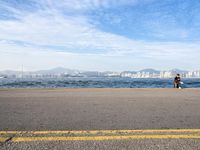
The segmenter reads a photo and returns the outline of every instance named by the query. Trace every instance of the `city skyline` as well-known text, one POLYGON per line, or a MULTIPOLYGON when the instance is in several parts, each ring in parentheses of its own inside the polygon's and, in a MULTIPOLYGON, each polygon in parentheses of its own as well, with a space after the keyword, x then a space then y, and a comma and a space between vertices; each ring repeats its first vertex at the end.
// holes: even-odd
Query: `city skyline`
POLYGON ((165 1, 155 0, 78 0, 71 1, 67 0, 43 0, 39 1, 35 0, 14 0, 10 1, 0 1, 0 70, 21 70, 22 64, 26 70, 30 71, 47 69, 59 66, 65 66, 68 68, 77 68, 83 70, 94 70, 105 71, 110 70, 114 71, 135 70, 140 70, 144 68, 155 68, 159 70, 168 70, 172 68, 180 68, 186 70, 195 70, 199 68, 200 48, 200 16, 199 12, 200 8, 200 2, 197 0, 169 0, 165 1))
POLYGON ((16 71, 10 70, 0 71, 0 78, 57 78, 76 77, 113 77, 132 78, 172 78, 179 74, 184 78, 200 78, 200 70, 190 71, 177 69, 165 70, 157 70, 149 68, 150 69, 145 69, 137 71, 136 70, 117 72, 111 71, 99 72, 101 71, 81 70, 77 70, 59 67, 58 68, 54 68, 49 70, 42 70, 34 71, 30 72, 22 70, 20 71, 16 71))
POLYGON ((192 71, 200 71, 200 68, 195 68, 197 69, 190 70, 179 68, 162 69, 152 68, 154 67, 147 68, 143 68, 136 70, 132 69, 128 70, 122 70, 118 71, 114 70, 105 70, 103 71, 95 69, 93 70, 86 70, 79 68, 69 68, 64 66, 60 66, 48 68, 43 69, 29 70, 25 68, 24 68, 23 64, 20 68, 19 66, 19 69, 8 69, 0 70, 0 72, 7 71, 12 71, 21 72, 23 70, 25 72, 33 72, 44 71, 59 70, 69 70, 84 71, 99 72, 117 72, 132 71, 137 71, 135 72, 140 71, 146 70, 159 71, 178 71, 182 72, 187 71, 187 72, 192 71))

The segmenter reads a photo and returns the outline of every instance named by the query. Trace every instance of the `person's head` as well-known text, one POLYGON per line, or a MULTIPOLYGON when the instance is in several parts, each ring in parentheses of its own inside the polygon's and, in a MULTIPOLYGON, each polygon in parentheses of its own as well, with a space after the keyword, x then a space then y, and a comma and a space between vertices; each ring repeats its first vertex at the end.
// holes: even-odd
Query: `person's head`
POLYGON ((177 77, 180 77, 180 74, 177 74, 177 77))

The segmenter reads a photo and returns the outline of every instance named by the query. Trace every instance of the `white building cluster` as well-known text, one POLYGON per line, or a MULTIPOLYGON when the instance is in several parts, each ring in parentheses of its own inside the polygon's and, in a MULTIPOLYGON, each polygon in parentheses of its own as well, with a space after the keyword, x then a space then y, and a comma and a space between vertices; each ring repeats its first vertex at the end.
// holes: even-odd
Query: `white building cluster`
POLYGON ((200 71, 182 71, 178 70, 166 71, 159 71, 147 69, 151 71, 134 71, 116 72, 100 72, 96 71, 84 72, 76 72, 68 73, 70 72, 57 73, 53 72, 55 73, 30 73, 26 72, 15 74, 0 74, 0 78, 5 78, 3 77, 10 78, 57 78, 76 77, 113 77, 132 78, 174 78, 178 72, 183 78, 200 78, 200 71))
POLYGON ((169 71, 161 71, 156 73, 148 72, 139 72, 133 73, 127 72, 121 73, 121 77, 137 78, 171 78, 175 77, 177 73, 178 73, 182 76, 180 77, 187 78, 200 78, 200 71, 188 72, 181 72, 183 73, 169 71))

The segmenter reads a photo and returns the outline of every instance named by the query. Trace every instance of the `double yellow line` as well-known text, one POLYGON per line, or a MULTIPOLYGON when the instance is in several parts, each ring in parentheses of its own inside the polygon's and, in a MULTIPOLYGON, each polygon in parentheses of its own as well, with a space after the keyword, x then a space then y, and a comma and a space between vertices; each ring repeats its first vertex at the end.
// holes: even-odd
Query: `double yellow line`
POLYGON ((79 131, 0 131, 0 142, 4 142, 8 141, 15 142, 24 142, 45 141, 85 141, 112 140, 119 140, 150 139, 200 139, 200 129, 171 129, 167 130, 99 130, 85 131, 87 130, 79 131))

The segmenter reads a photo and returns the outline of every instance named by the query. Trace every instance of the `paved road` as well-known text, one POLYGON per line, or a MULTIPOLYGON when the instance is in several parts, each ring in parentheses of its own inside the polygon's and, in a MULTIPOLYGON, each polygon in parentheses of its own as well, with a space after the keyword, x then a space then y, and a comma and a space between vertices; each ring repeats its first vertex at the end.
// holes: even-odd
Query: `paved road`
MULTIPOLYGON (((181 90, 175 89, 55 89, 50 90, 31 89, 27 90, 23 89, 12 90, 0 89, 0 131, 64 131, 73 130, 77 131, 90 130, 139 130, 152 129, 156 130, 163 129, 200 129, 200 89, 185 89, 181 90)), ((171 149, 200 149, 200 131, 193 133, 188 132, 174 133, 169 132, 165 133, 147 133, 153 136, 163 134, 184 136, 181 138, 146 138, 140 139, 137 134, 132 134, 126 133, 121 135, 123 136, 132 136, 132 139, 126 139, 94 140, 66 140, 66 137, 72 135, 54 134, 43 134, 42 137, 65 137, 65 140, 52 140, 48 141, 34 140, 31 142, 13 142, 16 136, 19 137, 40 137, 41 135, 18 133, 0 135, 3 138, 9 138, 0 144, 0 149, 87 149, 171 149), (187 137, 195 134, 196 138, 187 137)), ((77 135, 82 137, 99 136, 109 136, 103 133, 99 135, 77 135)), ((111 137, 121 136, 113 133, 111 137)))

